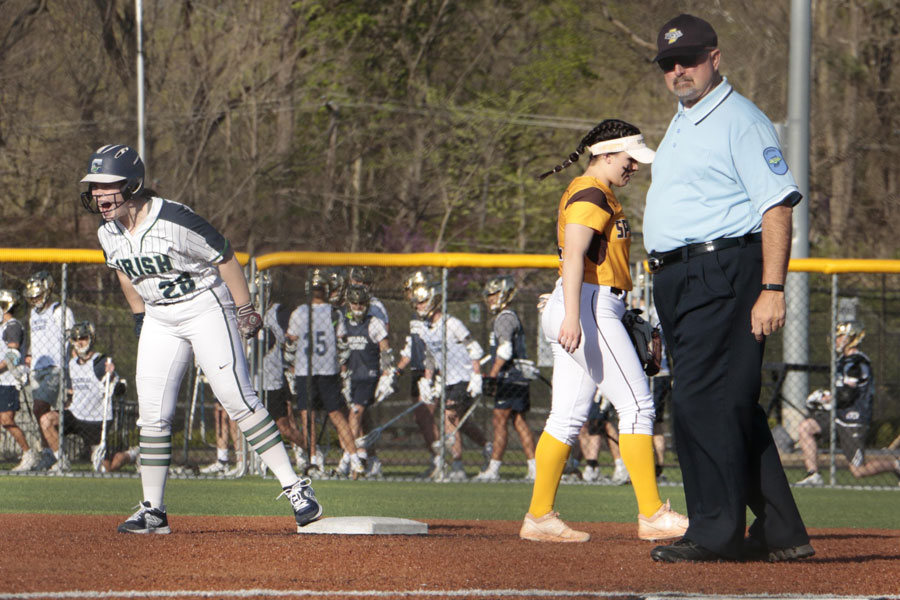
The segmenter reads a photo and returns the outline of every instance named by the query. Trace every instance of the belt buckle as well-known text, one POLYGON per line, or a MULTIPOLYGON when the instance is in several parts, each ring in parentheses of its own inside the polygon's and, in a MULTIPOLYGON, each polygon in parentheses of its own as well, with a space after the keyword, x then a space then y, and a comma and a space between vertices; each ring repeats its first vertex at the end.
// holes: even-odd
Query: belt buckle
POLYGON ((659 271, 661 267, 661 262, 658 257, 653 256, 649 256, 647 261, 648 263, 648 269, 650 273, 655 273, 659 271))
POLYGON ((704 245, 705 252, 707 252, 707 253, 716 251, 716 246, 714 242, 715 241, 706 241, 704 245))

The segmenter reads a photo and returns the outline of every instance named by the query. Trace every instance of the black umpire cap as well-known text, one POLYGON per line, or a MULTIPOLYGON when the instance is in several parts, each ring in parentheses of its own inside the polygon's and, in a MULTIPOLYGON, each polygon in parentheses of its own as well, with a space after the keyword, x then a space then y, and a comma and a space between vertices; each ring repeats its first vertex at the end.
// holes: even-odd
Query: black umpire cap
POLYGON ((678 56, 688 56, 700 54, 709 48, 714 48, 718 46, 717 35, 714 29, 707 21, 688 14, 681 14, 664 24, 658 34, 657 41, 658 53, 652 61, 656 62, 667 57, 678 56))

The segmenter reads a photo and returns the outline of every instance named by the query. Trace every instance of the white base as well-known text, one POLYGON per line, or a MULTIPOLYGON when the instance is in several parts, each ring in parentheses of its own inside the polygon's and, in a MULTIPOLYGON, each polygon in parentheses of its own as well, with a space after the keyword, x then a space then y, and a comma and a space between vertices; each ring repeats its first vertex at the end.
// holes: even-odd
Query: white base
POLYGON ((427 524, 409 519, 385 517, 358 516, 350 517, 335 517, 321 519, 302 527, 297 527, 297 532, 303 534, 331 534, 354 535, 425 535, 428 531, 427 524))

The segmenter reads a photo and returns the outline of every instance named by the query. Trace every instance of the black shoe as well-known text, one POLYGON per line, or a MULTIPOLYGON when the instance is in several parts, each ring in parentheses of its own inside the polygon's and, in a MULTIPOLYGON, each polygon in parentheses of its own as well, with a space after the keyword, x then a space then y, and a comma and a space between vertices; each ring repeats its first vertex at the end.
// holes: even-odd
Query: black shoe
POLYGON ((682 539, 670 545, 658 546, 652 549, 650 554, 653 561, 670 562, 715 562, 725 560, 721 556, 685 538, 682 539))
POLYGON ((786 548, 770 548, 764 543, 755 537, 751 536, 744 540, 743 553, 742 553, 744 560, 751 561, 782 562, 807 558, 813 556, 815 552, 811 545, 807 544, 786 548))
POLYGON ((171 531, 168 525, 167 519, 167 515, 164 508, 151 508, 150 501, 144 501, 138 506, 138 510, 122 524, 118 526, 117 531, 121 533, 146 534, 169 534, 171 531))

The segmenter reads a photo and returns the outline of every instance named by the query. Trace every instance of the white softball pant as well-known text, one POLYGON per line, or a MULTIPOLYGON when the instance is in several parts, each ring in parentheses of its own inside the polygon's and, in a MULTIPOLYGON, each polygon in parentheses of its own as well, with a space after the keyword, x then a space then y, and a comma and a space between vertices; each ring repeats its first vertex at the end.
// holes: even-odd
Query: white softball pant
POLYGON ((179 303, 161 306, 148 305, 139 341, 136 372, 136 382, 139 404, 138 427, 164 431, 170 431, 177 398, 184 373, 193 363, 193 354, 206 377, 213 392, 232 420, 238 421, 262 406, 252 386, 234 311, 234 302, 225 285, 221 284, 189 300, 179 303))
POLYGON ((621 319, 626 309, 622 298, 612 292, 610 287, 582 283, 580 303, 581 341, 575 352, 569 355, 556 340, 565 314, 562 283, 560 278, 542 314, 541 322, 543 334, 551 344, 554 360, 552 402, 545 429, 553 437, 569 445, 575 445, 580 430, 587 418, 596 389, 611 402, 618 414, 619 433, 652 435, 655 412, 648 381, 621 319))

